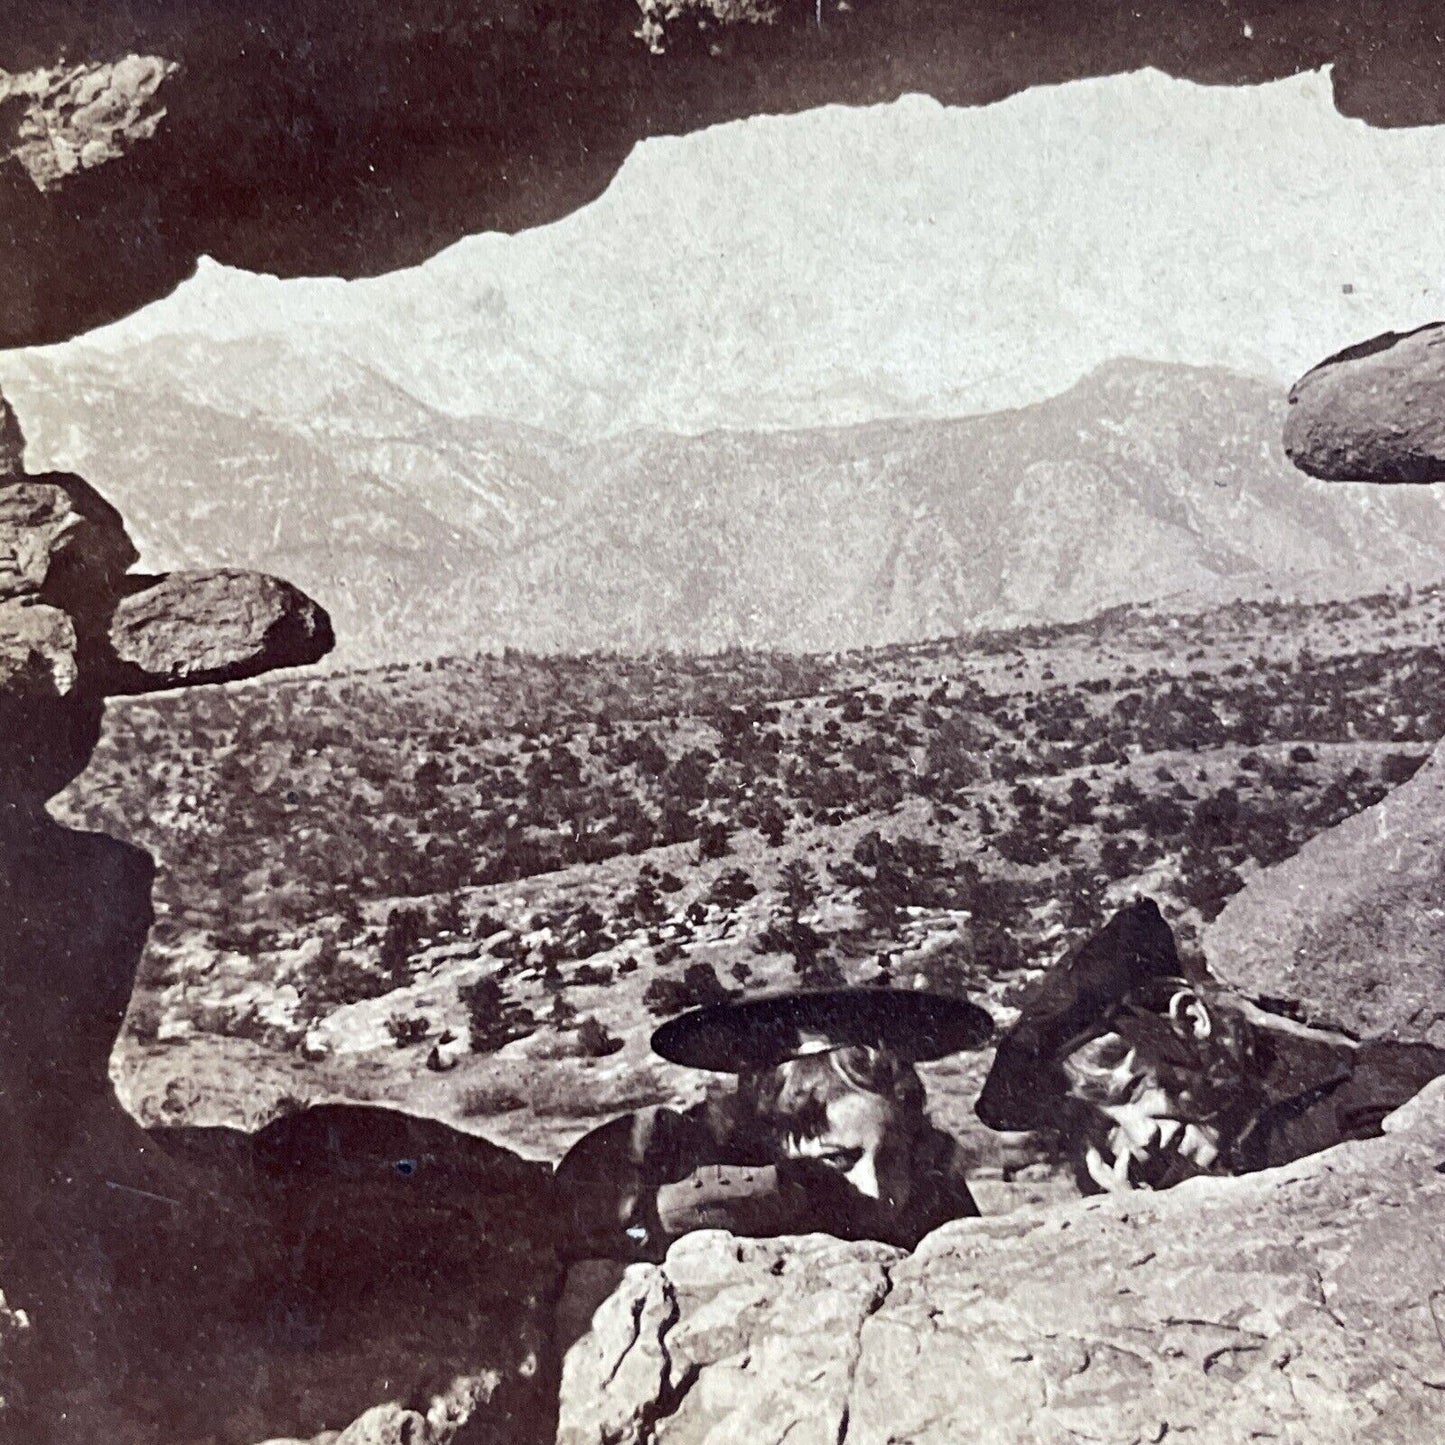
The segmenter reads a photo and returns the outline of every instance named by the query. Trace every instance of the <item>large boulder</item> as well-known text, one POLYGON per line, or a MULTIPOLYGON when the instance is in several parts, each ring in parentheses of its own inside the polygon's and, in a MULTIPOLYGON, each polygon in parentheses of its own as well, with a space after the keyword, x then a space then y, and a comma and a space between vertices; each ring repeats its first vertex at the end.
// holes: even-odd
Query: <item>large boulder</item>
POLYGON ((263 574, 225 569, 211 571, 175 573, 146 581, 140 589, 120 598, 107 628, 115 666, 104 676, 103 691, 113 694, 240 680, 283 667, 302 666, 319 660, 335 644, 330 621, 320 607, 293 585, 263 574))
POLYGON ((682 1239, 661 1266, 635 1266, 566 1359, 560 1411, 560 1445, 676 1445, 771 1441, 926 1445, 1158 1441, 1177 1436, 1210 1445, 1264 1438, 1322 1445, 1436 1440, 1445 1428, 1445 1175, 1445 1081, 1395 1116, 1395 1133, 1245 1179, 1199 1179, 1164 1193, 1114 1196, 949 1225, 927 1238, 913 1255, 821 1239, 750 1241, 712 1232, 682 1239))
POLYGON ((1388 483, 1431 483, 1445 481, 1445 323, 1435 323, 1406 334, 1388 333, 1336 354, 1312 369, 1292 388, 1283 442, 1287 453, 1301 470, 1325 480, 1388 483))
POLYGON ((1307 842, 1297 854, 1258 876, 1230 902, 1204 933, 1203 946, 1211 968, 1224 980, 1253 995, 1268 995, 1297 1004, 1311 1021, 1343 1027, 1357 1034, 1426 1039, 1445 1046, 1445 748, 1438 748, 1417 774, 1379 803, 1307 842))

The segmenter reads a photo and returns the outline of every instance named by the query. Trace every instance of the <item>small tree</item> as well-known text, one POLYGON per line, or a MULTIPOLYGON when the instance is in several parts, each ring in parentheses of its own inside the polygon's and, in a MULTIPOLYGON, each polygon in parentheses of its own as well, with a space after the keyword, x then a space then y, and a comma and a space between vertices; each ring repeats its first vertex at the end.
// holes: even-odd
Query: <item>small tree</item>
POLYGON ((396 1013, 388 1017, 386 1026, 396 1046, 402 1048, 422 1043, 428 1036, 430 1027, 428 1019, 420 1015, 407 1015, 396 1013))
POLYGON ((723 873, 714 883, 707 897, 707 903, 729 910, 756 896, 758 890, 744 870, 740 868, 732 868, 723 873))
POLYGON ((468 1012, 471 1049, 475 1052, 493 1052, 513 1040, 527 1036, 535 1031, 537 1024, 530 1010, 508 999, 499 980, 493 977, 484 977, 458 988, 458 997, 468 1012))
POLYGON ((392 909, 388 916, 381 941, 379 960, 383 975, 395 984, 405 983, 410 973, 410 960, 422 937, 425 920, 420 909, 406 906, 392 909))
POLYGON ((589 1015, 581 1020, 577 1026, 577 1042, 583 1056, 591 1058, 605 1057, 620 1051, 623 1047, 623 1040, 611 1034, 607 1028, 596 1017, 589 1015))
POLYGON ((697 859, 698 863, 716 860, 726 856, 730 849, 730 836, 727 824, 719 820, 713 820, 702 825, 698 832, 697 849, 697 859))
POLYGON ((779 874, 784 905, 790 917, 796 920, 816 903, 819 894, 818 881, 811 867, 805 859, 797 858, 785 865, 779 874))

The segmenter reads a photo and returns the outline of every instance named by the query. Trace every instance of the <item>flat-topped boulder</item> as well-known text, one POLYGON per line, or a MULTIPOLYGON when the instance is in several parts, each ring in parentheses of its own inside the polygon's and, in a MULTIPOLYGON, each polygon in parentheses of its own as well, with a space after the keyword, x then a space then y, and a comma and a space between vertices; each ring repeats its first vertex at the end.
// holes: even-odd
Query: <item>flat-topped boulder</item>
POLYGON ((328 614, 296 587, 275 577, 231 569, 208 571, 174 573, 145 581, 118 601, 107 630, 115 666, 104 675, 102 687, 108 695, 240 680, 284 667, 300 666, 319 661, 335 643, 328 614))

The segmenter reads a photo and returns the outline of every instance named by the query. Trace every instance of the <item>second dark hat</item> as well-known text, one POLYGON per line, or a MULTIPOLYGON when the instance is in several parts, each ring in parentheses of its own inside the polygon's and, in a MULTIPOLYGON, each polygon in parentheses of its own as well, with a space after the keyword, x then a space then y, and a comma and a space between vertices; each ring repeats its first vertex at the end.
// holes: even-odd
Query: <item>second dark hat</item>
POLYGON ((1158 978, 1178 978, 1184 973, 1172 933, 1153 899, 1141 899, 1120 911, 1096 934, 1041 977, 1022 1001, 1020 1018, 1004 1033, 974 1110, 985 1126, 998 1130, 1031 1130, 1047 1124, 1044 1107, 1064 1085, 1057 1061, 1071 1045, 1104 1031, 1115 1008, 1135 990, 1158 978))

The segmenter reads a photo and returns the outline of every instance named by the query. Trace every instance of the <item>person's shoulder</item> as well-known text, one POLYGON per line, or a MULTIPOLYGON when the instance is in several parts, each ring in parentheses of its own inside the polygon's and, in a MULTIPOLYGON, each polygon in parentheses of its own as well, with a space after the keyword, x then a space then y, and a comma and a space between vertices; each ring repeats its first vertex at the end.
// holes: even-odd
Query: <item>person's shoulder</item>
POLYGON ((558 1168, 559 1177, 603 1169, 622 1162, 666 1174, 697 1156, 709 1154, 713 1143, 707 1119, 699 1108, 681 1110, 655 1104, 619 1115, 590 1131, 571 1146, 558 1168))
POLYGON ((948 1218, 969 1217, 979 1212, 968 1182, 968 1172, 973 1163, 972 1155, 955 1136, 930 1123, 914 1143, 913 1170, 916 1180, 924 1189, 933 1209, 942 1216, 938 1222, 948 1218))

